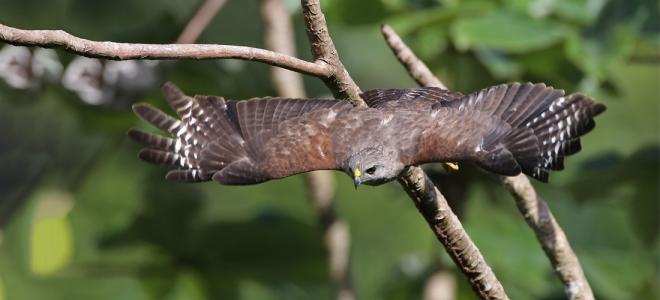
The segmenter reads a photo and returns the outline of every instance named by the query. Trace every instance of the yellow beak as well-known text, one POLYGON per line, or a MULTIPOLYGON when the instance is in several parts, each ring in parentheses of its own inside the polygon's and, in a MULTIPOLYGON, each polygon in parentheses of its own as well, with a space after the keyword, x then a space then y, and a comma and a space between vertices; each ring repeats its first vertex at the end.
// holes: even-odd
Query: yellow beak
POLYGON ((361 183, 361 176, 362 174, 360 170, 359 169, 355 169, 353 173, 353 179, 355 188, 357 189, 357 188, 361 183))

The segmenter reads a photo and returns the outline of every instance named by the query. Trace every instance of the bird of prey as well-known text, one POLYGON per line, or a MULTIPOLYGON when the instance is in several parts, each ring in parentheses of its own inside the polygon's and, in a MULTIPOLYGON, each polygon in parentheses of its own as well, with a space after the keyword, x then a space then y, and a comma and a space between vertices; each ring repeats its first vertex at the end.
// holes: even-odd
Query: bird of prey
POLYGON ((541 84, 517 83, 498 85, 467 95, 433 87, 410 89, 383 89, 367 91, 361 95, 369 107, 354 107, 348 101, 315 99, 261 98, 231 102, 216 96, 187 96, 171 83, 165 83, 162 91, 169 105, 178 114, 179 120, 147 104, 137 104, 132 108, 139 117, 170 135, 166 137, 135 129, 129 130, 129 136, 146 147, 138 155, 147 162, 172 167, 165 177, 169 180, 188 182, 214 181, 228 185, 253 184, 315 170, 340 170, 351 176, 356 187, 360 184, 378 185, 396 179, 407 166, 436 162, 472 162, 493 173, 508 176, 524 173, 546 183, 551 170, 562 170, 564 157, 580 150, 580 137, 595 127, 593 118, 607 108, 580 93, 565 95, 564 91, 541 84))

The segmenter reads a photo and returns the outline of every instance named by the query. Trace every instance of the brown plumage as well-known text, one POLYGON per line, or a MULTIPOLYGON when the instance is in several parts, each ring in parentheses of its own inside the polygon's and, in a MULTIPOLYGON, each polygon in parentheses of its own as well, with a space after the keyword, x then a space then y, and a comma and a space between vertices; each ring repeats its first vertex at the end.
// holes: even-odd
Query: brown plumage
POLYGON ((548 178, 548 170, 562 170, 564 157, 580 150, 579 137, 594 127, 593 117, 604 111, 605 107, 580 94, 564 96, 564 92, 541 84, 518 83, 495 86, 466 96, 437 88, 370 90, 361 95, 370 108, 352 107, 347 101, 310 99, 264 98, 230 102, 214 96, 186 96, 170 82, 162 87, 166 100, 181 119, 175 119, 148 104, 134 105, 135 114, 168 134, 171 139, 131 128, 128 135, 147 147, 139 153, 143 160, 173 168, 165 177, 171 180, 190 182, 214 180, 223 184, 252 184, 318 169, 331 169, 345 171, 357 183, 378 184, 395 179, 406 166, 445 161, 471 161, 492 172, 503 175, 516 175, 522 172, 545 182, 548 178))

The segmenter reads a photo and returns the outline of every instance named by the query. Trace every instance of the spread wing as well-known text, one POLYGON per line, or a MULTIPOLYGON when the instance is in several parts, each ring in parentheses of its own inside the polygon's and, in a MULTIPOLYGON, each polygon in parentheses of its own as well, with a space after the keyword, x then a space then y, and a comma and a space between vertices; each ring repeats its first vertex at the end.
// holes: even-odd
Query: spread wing
POLYGON ((438 103, 454 100, 464 96, 460 93, 451 91, 436 87, 423 87, 425 88, 407 89, 375 89, 364 92, 361 96, 365 101, 369 107, 380 108, 378 109, 388 108, 403 109, 419 111, 428 111, 434 105, 438 103))
POLYGON ((192 182, 214 180, 224 184, 251 184, 312 170, 337 168, 332 149, 332 133, 327 131, 327 126, 338 110, 353 108, 347 101, 311 99, 265 98, 240 101, 225 101, 222 97, 208 96, 188 97, 172 84, 168 83, 161 87, 168 103, 181 119, 176 119, 147 104, 138 104, 134 106, 135 113, 149 123, 169 134, 170 138, 134 129, 129 130, 129 136, 146 147, 140 153, 140 158, 151 163, 169 166, 173 169, 165 177, 170 180, 192 182))
POLYGON ((451 101, 434 103, 431 114, 436 116, 437 122, 433 123, 419 138, 418 149, 411 157, 410 162, 414 164, 432 161, 468 160, 475 161, 484 168, 502 175, 516 175, 522 172, 547 183, 549 170, 562 170, 564 157, 580 151, 580 137, 595 127, 593 118, 605 110, 605 106, 581 94, 564 95, 564 91, 545 86, 544 84, 516 83, 495 86, 451 101))

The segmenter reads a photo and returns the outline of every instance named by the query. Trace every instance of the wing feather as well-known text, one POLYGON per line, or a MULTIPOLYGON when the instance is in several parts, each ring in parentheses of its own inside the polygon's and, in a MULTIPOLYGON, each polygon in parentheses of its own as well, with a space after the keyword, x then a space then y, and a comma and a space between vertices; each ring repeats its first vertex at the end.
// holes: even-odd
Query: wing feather
POLYGON ((179 115, 179 120, 147 104, 135 104, 134 111, 141 118, 167 133, 170 137, 161 136, 135 129, 129 131, 129 136, 146 147, 139 154, 140 158, 150 163, 169 166, 171 170, 166 175, 166 179, 185 182, 198 182, 212 179, 224 184, 251 184, 298 173, 301 165, 308 170, 337 168, 333 150, 333 133, 327 126, 333 120, 337 110, 353 107, 347 102, 332 100, 307 99, 269 98, 225 102, 223 98, 214 96, 187 96, 171 83, 167 83, 161 87, 169 105, 179 115), (290 155, 280 156, 270 145, 281 144, 290 155), (300 155, 305 150, 315 151, 308 155, 300 155))
POLYGON ((455 92, 436 87, 426 87, 414 89, 377 89, 364 92, 361 96, 365 101, 369 107, 380 108, 395 108, 411 110, 427 110, 434 104, 459 98, 463 95, 459 92, 455 92))

